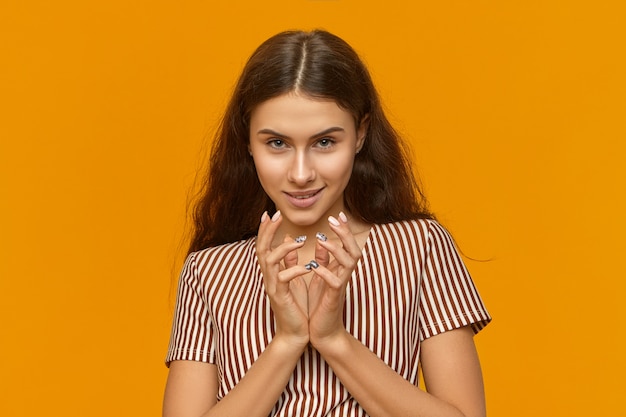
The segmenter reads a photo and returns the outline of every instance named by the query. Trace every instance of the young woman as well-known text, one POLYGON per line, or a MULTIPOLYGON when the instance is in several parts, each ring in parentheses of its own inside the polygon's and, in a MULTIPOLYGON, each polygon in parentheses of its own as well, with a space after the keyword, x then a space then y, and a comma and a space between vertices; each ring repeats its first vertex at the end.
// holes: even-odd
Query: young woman
POLYGON ((213 148, 205 188, 195 210, 195 232, 181 276, 167 362, 170 367, 163 406, 164 416, 485 416, 482 375, 472 336, 491 320, 449 236, 428 211, 399 138, 386 119, 368 72, 354 50, 339 38, 325 31, 280 33, 266 41, 253 54, 244 69, 225 114, 213 148), (422 370, 427 392, 418 388, 418 367, 422 370))

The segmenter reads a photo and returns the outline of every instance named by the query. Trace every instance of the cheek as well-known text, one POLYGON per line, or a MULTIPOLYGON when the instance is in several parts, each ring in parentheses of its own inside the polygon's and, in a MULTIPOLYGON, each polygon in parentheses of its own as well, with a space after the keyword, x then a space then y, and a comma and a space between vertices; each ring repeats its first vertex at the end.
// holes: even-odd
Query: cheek
POLYGON ((327 176, 339 180, 344 179, 346 183, 351 176, 354 159, 350 156, 344 156, 331 161, 325 161, 324 165, 327 176))
POLYGON ((264 160, 259 161, 255 161, 255 166, 257 175, 261 184, 265 187, 266 184, 270 184, 274 183, 285 175, 281 175, 281 171, 280 164, 264 160))
POLYGON ((338 164, 328 164, 322 171, 318 169, 318 179, 322 181, 327 186, 328 186, 336 192, 343 192, 349 182, 352 172, 352 164, 338 164))

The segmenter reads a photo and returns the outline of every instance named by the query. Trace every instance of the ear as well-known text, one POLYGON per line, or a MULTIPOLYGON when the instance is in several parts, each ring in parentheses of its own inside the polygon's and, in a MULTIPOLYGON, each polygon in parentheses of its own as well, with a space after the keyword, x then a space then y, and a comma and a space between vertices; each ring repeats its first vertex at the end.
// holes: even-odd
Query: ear
POLYGON ((369 114, 366 114, 361 120, 357 129, 356 153, 360 152, 361 148, 363 147, 369 126, 369 114))

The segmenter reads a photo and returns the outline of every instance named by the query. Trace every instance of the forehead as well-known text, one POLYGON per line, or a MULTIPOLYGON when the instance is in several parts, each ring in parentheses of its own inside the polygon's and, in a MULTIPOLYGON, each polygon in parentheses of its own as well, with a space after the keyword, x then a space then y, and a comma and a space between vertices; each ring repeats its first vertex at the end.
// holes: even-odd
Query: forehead
POLYGON ((310 133, 309 131, 317 131, 331 127, 340 127, 347 131, 354 128, 354 120, 351 114, 342 108, 333 100, 313 98, 305 95, 294 93, 289 93, 268 100, 257 106, 251 114, 250 125, 251 134, 259 130, 268 128, 285 133, 295 132, 310 133))

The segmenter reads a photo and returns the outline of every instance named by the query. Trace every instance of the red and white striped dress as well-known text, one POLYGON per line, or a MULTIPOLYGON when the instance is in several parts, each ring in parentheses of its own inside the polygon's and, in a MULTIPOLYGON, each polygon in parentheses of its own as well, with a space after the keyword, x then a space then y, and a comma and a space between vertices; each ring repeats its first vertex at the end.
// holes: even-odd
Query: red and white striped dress
MULTIPOLYGON (((417 385, 421 341, 445 331, 469 325, 478 333, 491 319, 447 231, 432 219, 375 225, 371 230, 347 289, 344 317, 346 329, 405 379, 417 385)), ((206 249, 189 255, 181 273, 171 339, 166 361, 185 360, 209 362, 217 365, 219 380, 218 400, 224 397, 238 382, 269 343, 274 333, 273 317, 255 252, 255 238, 206 249)), ((350 395, 321 356, 314 350, 305 350, 288 384, 272 411, 271 416, 366 416, 365 412, 350 395)))

